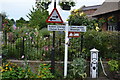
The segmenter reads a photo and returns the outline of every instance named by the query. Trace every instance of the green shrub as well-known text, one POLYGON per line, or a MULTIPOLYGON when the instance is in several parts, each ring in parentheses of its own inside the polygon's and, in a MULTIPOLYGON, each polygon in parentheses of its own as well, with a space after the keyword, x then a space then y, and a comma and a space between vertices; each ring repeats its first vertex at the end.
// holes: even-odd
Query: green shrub
POLYGON ((49 37, 50 35, 50 31, 47 30, 47 28, 44 28, 40 30, 40 34, 44 37, 49 37))
POLYGON ((110 65, 110 70, 113 71, 118 71, 119 69, 119 65, 117 60, 112 60, 108 61, 108 63, 109 67, 110 65))
POLYGON ((8 44, 3 46, 2 49, 2 53, 5 58, 18 58, 19 57, 19 53, 18 55, 16 47, 14 44, 8 43, 8 44))
POLYGON ((79 77, 83 78, 86 78, 87 76, 87 74, 85 72, 87 66, 86 65, 86 60, 83 58, 75 58, 70 65, 71 65, 71 67, 70 71, 72 74, 71 73, 71 78, 81 78, 79 77))
POLYGON ((119 43, 120 41, 119 42, 119 37, 118 33, 120 32, 111 32, 107 31, 103 32, 91 31, 87 31, 84 35, 84 41, 83 45, 84 43, 84 47, 86 51, 87 54, 89 52, 90 54, 90 50, 94 48, 98 49, 99 51, 99 55, 104 58, 114 59, 118 59, 119 57, 117 56, 120 56, 119 51, 120 53, 119 45, 120 47, 119 43))

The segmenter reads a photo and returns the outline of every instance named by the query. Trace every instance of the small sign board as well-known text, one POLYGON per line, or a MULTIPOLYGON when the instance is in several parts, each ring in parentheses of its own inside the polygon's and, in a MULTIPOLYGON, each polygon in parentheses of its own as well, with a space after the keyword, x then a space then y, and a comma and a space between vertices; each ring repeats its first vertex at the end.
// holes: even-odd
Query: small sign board
POLYGON ((48 31, 65 31, 65 25, 48 25, 48 31))
MULTIPOLYGON (((86 32, 86 26, 68 26, 68 31, 73 32, 86 32)), ((48 31, 65 31, 65 25, 48 25, 48 31)), ((77 34, 76 33, 76 35, 77 35, 77 34)))
POLYGON ((63 21, 57 9, 55 7, 46 21, 48 23, 63 23, 63 21))
POLYGON ((86 26, 69 26, 69 30, 67 31, 76 32, 86 32, 86 26))
POLYGON ((68 32, 68 37, 80 37, 80 32, 68 32))

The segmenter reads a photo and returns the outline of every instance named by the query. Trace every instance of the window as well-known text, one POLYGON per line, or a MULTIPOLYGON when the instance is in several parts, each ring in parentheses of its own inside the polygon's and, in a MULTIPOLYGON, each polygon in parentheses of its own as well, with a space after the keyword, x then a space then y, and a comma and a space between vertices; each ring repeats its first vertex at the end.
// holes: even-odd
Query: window
POLYGON ((108 29, 107 27, 108 31, 116 31, 116 29, 117 25, 115 24, 108 24, 108 29))

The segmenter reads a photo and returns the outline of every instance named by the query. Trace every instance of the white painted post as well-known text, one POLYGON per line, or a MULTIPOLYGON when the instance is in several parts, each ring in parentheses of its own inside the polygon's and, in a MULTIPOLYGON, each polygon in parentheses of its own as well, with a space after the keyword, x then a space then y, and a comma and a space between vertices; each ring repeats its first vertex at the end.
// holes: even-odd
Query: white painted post
POLYGON ((98 76, 98 53, 99 51, 98 50, 94 48, 95 49, 90 50, 91 54, 91 58, 90 69, 90 74, 92 78, 97 78, 98 76))
POLYGON ((65 51, 64 64, 64 75, 65 79, 67 75, 67 66, 68 54, 68 45, 69 41, 68 34, 68 23, 66 23, 65 32, 65 51))

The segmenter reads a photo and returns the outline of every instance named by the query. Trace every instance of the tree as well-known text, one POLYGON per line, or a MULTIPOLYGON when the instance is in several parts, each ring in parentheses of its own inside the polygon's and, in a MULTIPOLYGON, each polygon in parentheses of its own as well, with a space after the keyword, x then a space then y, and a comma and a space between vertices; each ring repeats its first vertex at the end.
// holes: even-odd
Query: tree
POLYGON ((48 11, 42 8, 38 8, 40 9, 36 8, 36 10, 34 7, 30 12, 29 14, 28 12, 27 18, 28 16, 29 20, 30 27, 36 28, 40 30, 41 29, 46 27, 47 25, 46 20, 49 14, 48 15, 48 11))
POLYGON ((6 12, 1 12, 1 14, 3 19, 7 17, 6 12))
POLYGON ((9 20, 14 24, 15 24, 15 20, 13 19, 9 20))
POLYGON ((3 12, 1 13, 2 17, 2 29, 4 33, 10 32, 11 30, 11 26, 13 25, 12 21, 7 18, 6 12, 3 12))
POLYGON ((22 17, 18 20, 16 20, 16 26, 18 27, 22 27, 26 25, 27 23, 27 21, 22 17))

